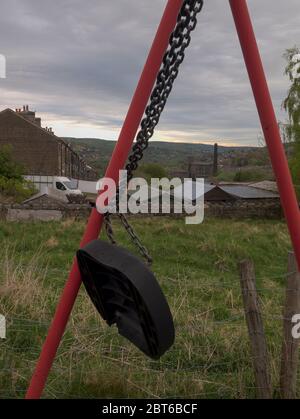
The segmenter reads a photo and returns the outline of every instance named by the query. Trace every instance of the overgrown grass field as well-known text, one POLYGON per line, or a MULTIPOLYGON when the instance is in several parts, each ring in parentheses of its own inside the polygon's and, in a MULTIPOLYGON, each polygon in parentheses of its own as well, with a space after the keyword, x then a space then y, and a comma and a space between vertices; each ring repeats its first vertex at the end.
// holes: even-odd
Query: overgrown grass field
MULTIPOLYGON (((284 222, 266 220, 256 221, 210 220, 199 226, 186 226, 183 219, 155 218, 137 218, 133 220, 136 229, 154 258, 153 269, 170 303, 176 326, 176 344, 159 362, 149 360, 118 334, 116 328, 109 328, 98 316, 82 288, 45 390, 44 398, 169 398, 255 398, 255 385, 239 283, 238 262, 249 257, 255 262, 258 286, 266 328, 275 396, 278 390, 282 328, 281 320, 287 259, 287 253, 291 246, 284 222)), ((69 221, 49 223, 0 223, 0 313, 7 317, 7 339, 0 342, 0 398, 23 398, 72 261, 84 228, 84 222, 69 221)), ((121 227, 115 222, 115 228, 119 243, 135 251, 121 227)))

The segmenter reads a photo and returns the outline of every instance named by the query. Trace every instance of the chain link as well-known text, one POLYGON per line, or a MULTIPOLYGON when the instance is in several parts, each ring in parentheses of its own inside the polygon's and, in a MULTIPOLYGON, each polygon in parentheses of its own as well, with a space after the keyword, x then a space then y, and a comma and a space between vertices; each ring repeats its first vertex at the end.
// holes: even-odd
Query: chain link
POLYGON ((146 247, 144 246, 136 233, 133 228, 128 221, 125 215, 123 214, 117 214, 120 219, 124 227, 131 238, 133 243, 134 243, 139 250, 142 255, 146 260, 149 266, 153 265, 152 264, 153 260, 146 247))
MULTIPOLYGON (((144 118, 141 123, 141 128, 137 135, 136 140, 134 144, 126 166, 128 177, 128 183, 133 177, 133 173, 137 170, 139 163, 142 159, 145 151, 149 145, 149 141, 154 134, 154 130, 159 122, 162 113, 172 90, 174 82, 179 73, 179 69, 185 58, 185 51, 191 42, 191 33, 196 28, 197 22, 197 15, 202 11, 204 0, 184 0, 181 10, 178 17, 176 26, 170 38, 168 48, 164 56, 161 69, 158 74, 155 86, 150 97, 150 102, 146 109, 144 118)), ((152 259, 147 250, 143 245, 126 218, 123 214, 117 214, 129 235, 149 264, 152 264, 152 259)), ((114 245, 116 242, 114 236, 109 213, 105 215, 106 232, 110 240, 114 245)))
POLYGON ((186 48, 190 45, 191 39, 191 32, 196 28, 197 22, 197 14, 202 10, 203 4, 203 0, 185 0, 179 14, 176 27, 170 38, 169 46, 164 56, 162 67, 158 74, 155 87, 152 92, 149 104, 146 109, 144 118, 141 123, 141 128, 137 135, 137 138, 132 150, 132 154, 129 157, 129 161, 126 167, 129 182, 133 177, 133 172, 138 169, 138 164, 142 159, 145 151, 149 145, 149 141, 153 136, 155 128, 159 122, 162 113, 172 90, 173 84, 179 73, 180 66, 184 60, 186 48))
MULTIPOLYGON (((137 234, 132 227, 129 222, 125 215, 123 214, 118 213, 117 215, 125 229, 131 238, 132 241, 136 246, 139 250, 141 254, 145 259, 146 260, 148 265, 151 266, 153 260, 147 249, 142 243, 137 234)), ((111 217, 109 213, 105 213, 104 220, 106 232, 108 238, 111 243, 115 245, 116 241, 114 235, 113 227, 112 226, 111 217)))
POLYGON ((104 222, 105 226, 106 234, 110 242, 115 245, 116 243, 116 241, 114 237, 114 233, 112 225, 110 213, 106 213, 104 216, 104 222))

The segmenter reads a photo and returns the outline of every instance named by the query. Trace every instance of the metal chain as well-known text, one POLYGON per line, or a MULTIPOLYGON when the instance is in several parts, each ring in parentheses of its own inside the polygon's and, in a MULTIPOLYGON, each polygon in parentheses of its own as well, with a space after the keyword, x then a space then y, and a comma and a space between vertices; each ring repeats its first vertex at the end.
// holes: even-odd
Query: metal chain
MULTIPOLYGON (((149 145, 149 141, 154 134, 154 130, 159 122, 162 113, 172 90, 174 82, 179 73, 179 69, 185 58, 185 51, 191 42, 191 33, 196 28, 197 22, 197 15, 202 11, 204 0, 184 0, 181 10, 178 17, 176 26, 170 38, 168 48, 164 56, 162 66, 158 74, 155 86, 150 97, 150 102, 146 109, 144 118, 141 123, 141 128, 137 135, 136 141, 132 149, 132 153, 129 157, 129 161, 126 167, 128 175, 128 183, 133 177, 133 173, 137 170, 139 163, 142 159, 145 151, 149 145)), ((147 250, 143 245, 126 218, 123 214, 118 214, 123 225, 145 259, 151 264, 152 259, 147 250)), ((106 231, 111 243, 116 244, 114 237, 109 213, 105 217, 106 231)))
POLYGON ((186 48, 190 45, 191 39, 191 32, 196 28, 197 22, 197 15, 202 10, 203 4, 203 0, 185 0, 179 14, 176 27, 170 38, 169 46, 164 56, 162 67, 158 74, 155 87, 152 92, 149 105, 147 107, 145 113, 146 115, 141 123, 141 128, 137 135, 137 138, 132 150, 133 151, 129 158, 129 162, 126 167, 128 174, 128 182, 133 178, 133 173, 138 167, 139 162, 143 158, 144 152, 149 147, 149 141, 153 136, 155 128, 159 122, 162 113, 172 90, 173 84, 179 73, 179 69, 184 60, 186 48))
MULTIPOLYGON (((125 215, 123 214, 118 213, 117 215, 121 221, 125 229, 140 252, 147 262, 147 263, 150 267, 153 261, 153 260, 147 249, 142 243, 137 234, 132 227, 129 222, 125 215)), ((116 243, 110 215, 109 213, 105 213, 104 220, 106 232, 107 236, 111 243, 115 245, 116 243)))
POLYGON ((142 255, 146 260, 150 267, 153 261, 153 260, 147 249, 142 243, 137 234, 134 230, 133 228, 128 221, 128 220, 124 214, 119 213, 118 216, 120 219, 124 227, 131 238, 133 243, 134 243, 139 250, 142 255))
POLYGON ((111 243, 115 245, 116 243, 116 241, 114 237, 114 233, 111 220, 110 213, 106 213, 104 216, 104 221, 106 233, 108 238, 111 243))

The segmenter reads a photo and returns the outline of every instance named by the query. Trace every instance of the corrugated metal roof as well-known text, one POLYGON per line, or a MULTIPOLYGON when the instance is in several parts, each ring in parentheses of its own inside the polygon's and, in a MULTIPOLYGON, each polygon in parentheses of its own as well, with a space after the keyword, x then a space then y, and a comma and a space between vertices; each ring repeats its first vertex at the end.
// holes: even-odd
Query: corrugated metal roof
POLYGON ((250 186, 240 185, 242 186, 234 185, 223 185, 219 187, 226 192, 238 198, 245 199, 262 199, 279 198, 279 195, 273 192, 261 189, 260 189, 250 186))
MULTIPOLYGON (((216 191, 216 195, 218 196, 218 200, 226 200, 230 199, 230 195, 234 199, 268 199, 279 198, 279 195, 273 192, 256 188, 254 187, 243 184, 237 184, 217 185, 206 183, 204 183, 204 188, 202 187, 203 183, 190 180, 184 182, 184 190, 183 185, 176 187, 171 194, 175 200, 178 199, 181 201, 183 197, 187 201, 195 202, 201 198, 207 194, 209 195, 208 200, 216 200, 215 196, 207 193, 216 191), (222 199, 222 190, 224 192, 224 196, 222 199)), ((162 195, 169 195, 169 191, 164 191, 149 187, 145 187, 140 189, 139 194, 143 192, 141 201, 144 202, 152 199, 153 202, 159 201, 162 195)))
POLYGON ((179 198, 183 197, 187 200, 194 201, 200 198, 206 193, 211 190, 216 186, 204 183, 204 189, 203 187, 203 183, 190 180, 184 182, 184 190, 182 185, 174 189, 173 194, 174 198, 179 198))
MULTIPOLYGON (((233 198, 248 199, 266 199, 279 198, 278 194, 273 192, 261 189, 256 188, 248 185, 242 184, 220 185, 216 185, 212 184, 204 183, 204 190, 198 185, 196 189, 196 182, 189 180, 184 183, 184 197, 189 200, 194 201, 199 198, 204 194, 205 195, 209 192, 217 188, 232 196, 233 198)), ((180 197, 182 192, 182 187, 177 187, 179 188, 174 189, 174 196, 180 197)))
POLYGON ((258 182, 251 184, 251 188, 252 187, 269 191, 277 193, 278 192, 278 188, 276 182, 274 181, 261 181, 263 182, 258 182))

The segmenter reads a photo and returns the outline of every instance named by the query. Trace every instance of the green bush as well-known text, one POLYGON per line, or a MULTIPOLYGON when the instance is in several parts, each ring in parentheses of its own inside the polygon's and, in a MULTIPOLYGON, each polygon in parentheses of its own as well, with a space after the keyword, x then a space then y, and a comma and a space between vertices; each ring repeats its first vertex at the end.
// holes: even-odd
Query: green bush
POLYGON ((235 172, 231 171, 221 171, 216 178, 218 182, 234 182, 235 172))
POLYGON ((144 178, 149 184, 151 180, 153 178, 158 178, 160 179, 168 177, 165 168, 159 164, 153 163, 148 163, 150 164, 145 164, 140 166, 138 170, 135 172, 135 176, 138 177, 144 178))
POLYGON ((34 185, 30 182, 26 181, 22 179, 21 180, 15 179, 8 179, 0 175, 0 193, 2 196, 15 198, 16 202, 21 202, 27 199, 31 196, 36 192, 34 185))
POLYGON ((17 180, 21 182, 23 181, 23 167, 18 163, 13 160, 12 151, 12 147, 9 145, 4 145, 0 150, 0 176, 6 179, 13 179, 17 180))
POLYGON ((239 171, 235 174, 234 179, 235 182, 250 182, 261 181, 265 179, 266 177, 264 172, 258 170, 256 171, 244 170, 245 171, 240 170, 242 171, 239 171))
POLYGON ((26 181, 23 177, 23 167, 18 163, 14 161, 12 153, 12 147, 9 145, 4 145, 0 150, 0 195, 3 197, 13 198, 15 202, 21 202, 27 199, 31 196, 36 192, 34 185, 30 182, 26 181))

